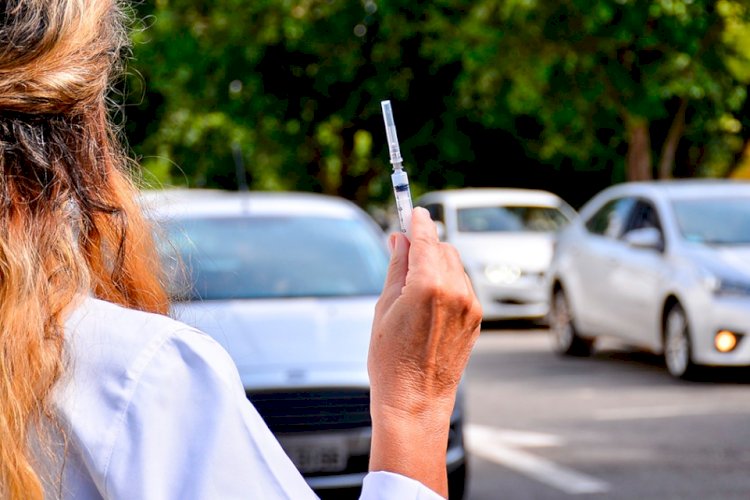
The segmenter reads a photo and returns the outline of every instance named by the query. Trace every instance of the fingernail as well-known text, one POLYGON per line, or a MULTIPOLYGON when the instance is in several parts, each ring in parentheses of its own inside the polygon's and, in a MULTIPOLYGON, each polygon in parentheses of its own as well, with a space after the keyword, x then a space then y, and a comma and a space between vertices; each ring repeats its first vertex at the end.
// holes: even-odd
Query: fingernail
POLYGON ((390 253, 393 254, 395 248, 395 244, 396 244, 395 240, 397 236, 396 234, 391 234, 388 239, 388 245, 390 253))
POLYGON ((431 218, 429 211, 427 210, 423 207, 416 207, 412 210, 415 211, 423 212, 423 215, 425 215, 429 218, 431 218))

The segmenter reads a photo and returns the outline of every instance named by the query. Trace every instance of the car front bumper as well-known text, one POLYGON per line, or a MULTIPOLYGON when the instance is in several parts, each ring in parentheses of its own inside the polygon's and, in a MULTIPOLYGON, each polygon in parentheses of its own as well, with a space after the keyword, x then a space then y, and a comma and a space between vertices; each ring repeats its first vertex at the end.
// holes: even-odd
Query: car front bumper
MULTIPOLYGON (((318 474, 313 474, 305 475, 305 480, 312 489, 317 491, 324 490, 334 490, 356 488, 360 488, 367 473, 369 450, 369 438, 367 441, 367 452, 355 459, 365 468, 358 471, 347 471, 339 473, 322 475, 318 474)), ((446 457, 446 467, 449 474, 457 469, 466 462, 466 453, 463 441, 463 436, 461 433, 456 440, 451 439, 446 457)), ((281 435, 280 440, 283 448, 284 442, 284 437, 281 435)), ((451 426, 451 433, 455 432, 454 426, 451 426)), ((370 430, 366 429, 368 435, 370 430)))
POLYGON ((473 278, 472 283, 483 309, 483 319, 488 320, 515 319, 534 319, 546 317, 549 308, 547 286, 542 273, 522 275, 517 281, 511 284, 503 285, 494 284, 483 278, 473 278))
POLYGON ((694 326, 691 331, 693 345, 692 354, 694 362, 698 364, 712 366, 750 366, 750 297, 717 297, 712 300, 709 307, 694 316, 691 320, 694 326), (715 334, 721 330, 729 330, 739 336, 737 346, 732 351, 725 353, 719 352, 714 345, 715 334))
MULTIPOLYGON (((287 390, 248 390, 247 395, 292 461, 312 488, 319 491, 356 488, 360 487, 369 467, 369 455, 372 435, 369 404, 369 389, 363 387, 345 388, 339 387, 287 390)), ((466 458, 463 437, 463 385, 460 385, 449 430, 446 466, 449 474, 464 464, 466 458)))

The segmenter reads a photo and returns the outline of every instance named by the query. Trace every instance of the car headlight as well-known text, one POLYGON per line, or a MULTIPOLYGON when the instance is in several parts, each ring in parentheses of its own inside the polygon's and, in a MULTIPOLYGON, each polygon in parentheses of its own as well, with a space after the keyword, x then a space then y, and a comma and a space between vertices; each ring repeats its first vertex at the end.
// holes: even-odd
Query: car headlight
POLYGON ((504 264, 490 264, 484 267, 484 273, 487 280, 494 284, 503 285, 511 284, 517 281, 521 276, 522 272, 519 266, 504 264))
POLYGON ((732 277, 725 276, 722 272, 718 274, 709 270, 704 267, 698 267, 698 280, 706 289, 715 295, 722 296, 750 296, 750 281, 745 281, 732 277))
POLYGON ((750 296, 750 282, 733 278, 721 277, 702 269, 701 280, 704 286, 714 294, 718 296, 750 296))
POLYGON ((750 296, 750 282, 746 282, 732 279, 718 279, 714 285, 713 290, 714 294, 725 296, 750 296))

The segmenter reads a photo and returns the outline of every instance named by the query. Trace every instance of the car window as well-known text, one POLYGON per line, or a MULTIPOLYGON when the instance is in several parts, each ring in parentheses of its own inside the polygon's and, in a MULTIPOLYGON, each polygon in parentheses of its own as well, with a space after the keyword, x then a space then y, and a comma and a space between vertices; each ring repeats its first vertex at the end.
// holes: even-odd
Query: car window
POLYGON ((444 217, 444 212, 442 204, 428 204, 423 206, 430 214, 432 220, 435 221, 445 222, 444 217))
POLYGON ((235 217, 182 219, 166 223, 168 241, 162 242, 162 253, 167 260, 167 267, 172 269, 173 294, 178 298, 212 300, 254 298, 311 297, 377 295, 382 290, 387 264, 387 256, 377 232, 362 220, 313 217, 235 217))
POLYGON ((634 198, 619 198, 608 202, 586 221, 585 226, 589 232, 595 234, 612 238, 619 238, 623 233, 627 219, 635 202, 634 198))
POLYGON ((458 231, 475 233, 488 232, 552 232, 557 230, 568 223, 569 219, 558 209, 554 207, 534 206, 485 206, 481 207, 462 208, 457 210, 458 226, 458 231))
POLYGON ((645 200, 638 200, 631 211, 627 226, 624 232, 626 233, 633 230, 647 228, 652 228, 657 229, 661 234, 662 230, 662 227, 656 210, 652 203, 645 200))
POLYGON ((710 198, 676 200, 672 204, 680 232, 685 239, 694 242, 712 244, 750 244, 750 198, 721 197, 710 198))

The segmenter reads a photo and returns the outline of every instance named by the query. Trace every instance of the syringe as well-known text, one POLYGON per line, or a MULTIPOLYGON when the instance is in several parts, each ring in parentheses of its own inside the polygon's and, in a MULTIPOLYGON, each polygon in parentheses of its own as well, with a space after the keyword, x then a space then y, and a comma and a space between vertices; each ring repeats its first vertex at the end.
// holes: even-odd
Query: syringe
POLYGON ((391 176, 394 192, 401 231, 409 236, 410 227, 413 208, 407 173, 403 170, 402 164, 403 160, 401 156, 391 104, 389 100, 384 100, 381 104, 390 156, 390 162, 393 166, 393 173, 391 176))

